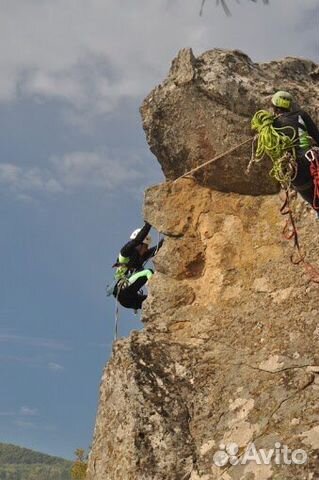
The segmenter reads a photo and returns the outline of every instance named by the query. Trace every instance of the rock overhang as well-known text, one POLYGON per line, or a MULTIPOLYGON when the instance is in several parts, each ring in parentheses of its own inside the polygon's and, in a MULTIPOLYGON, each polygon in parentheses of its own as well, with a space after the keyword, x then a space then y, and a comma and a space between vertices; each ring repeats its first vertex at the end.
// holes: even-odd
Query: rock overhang
MULTIPOLYGON (((173 61, 168 76, 161 85, 155 88, 144 101, 141 110, 143 125, 150 148, 158 160, 167 180, 174 180, 196 167, 225 152, 253 136, 250 127, 251 118, 256 111, 270 106, 269 100, 274 91, 281 89, 289 90, 295 97, 298 103, 305 107, 315 119, 319 112, 316 106, 319 100, 318 81, 318 65, 309 60, 288 57, 281 60, 258 64, 254 62, 245 54, 237 50, 212 49, 195 58, 191 48, 181 50, 173 61)), ((216 190, 251 195, 261 195, 274 194, 279 191, 279 186, 269 175, 271 165, 268 158, 253 167, 249 175, 245 172, 252 155, 252 145, 247 143, 232 153, 222 157, 195 173, 194 177, 199 184, 216 190)))

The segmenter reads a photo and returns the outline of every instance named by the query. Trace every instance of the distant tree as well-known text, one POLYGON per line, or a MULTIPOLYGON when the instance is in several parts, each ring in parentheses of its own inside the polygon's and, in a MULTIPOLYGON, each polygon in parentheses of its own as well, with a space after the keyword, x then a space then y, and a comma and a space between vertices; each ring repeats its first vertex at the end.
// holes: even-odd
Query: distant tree
POLYGON ((72 466, 71 471, 71 476, 73 480, 85 480, 86 476, 87 468, 87 456, 84 449, 77 449, 75 452, 76 459, 72 466))
MULTIPOLYGON (((216 4, 217 6, 221 5, 226 15, 229 16, 231 15, 231 11, 229 7, 228 6, 228 0, 216 0, 216 4)), ((206 0, 202 0, 201 4, 200 13, 200 17, 203 13, 203 11, 206 0)), ((269 4, 269 0, 263 0, 261 1, 265 4, 269 4)), ((255 3, 259 0, 249 0, 255 3)), ((238 4, 239 2, 239 0, 235 0, 237 1, 238 4)))

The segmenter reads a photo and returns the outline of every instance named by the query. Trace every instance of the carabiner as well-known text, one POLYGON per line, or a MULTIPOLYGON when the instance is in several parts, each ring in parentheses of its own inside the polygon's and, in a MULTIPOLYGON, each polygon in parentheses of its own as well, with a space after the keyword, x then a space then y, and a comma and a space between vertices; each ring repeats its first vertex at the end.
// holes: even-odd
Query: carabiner
POLYGON ((312 162, 316 159, 315 153, 314 153, 313 149, 309 149, 305 154, 305 158, 311 163, 312 162))

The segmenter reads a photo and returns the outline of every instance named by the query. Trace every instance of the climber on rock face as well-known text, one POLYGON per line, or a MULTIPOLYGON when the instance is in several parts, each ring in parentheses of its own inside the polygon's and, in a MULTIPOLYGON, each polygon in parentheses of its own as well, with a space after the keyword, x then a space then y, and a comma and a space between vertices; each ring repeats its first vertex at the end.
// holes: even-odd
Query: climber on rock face
POLYGON ((296 140, 295 152, 297 165, 297 172, 295 177, 292 181, 292 186, 307 202, 313 206, 315 195, 315 185, 310 166, 311 165, 310 158, 312 158, 313 146, 319 146, 319 131, 309 114, 302 110, 293 108, 293 98, 290 93, 283 91, 278 91, 273 96, 271 100, 275 116, 273 126, 292 139, 296 140))
POLYGON ((144 264, 157 253, 158 249, 162 246, 164 239, 160 240, 157 246, 150 248, 152 239, 149 234, 151 227, 150 223, 145 222, 143 228, 133 231, 128 242, 121 248, 117 261, 112 267, 116 267, 115 278, 117 281, 113 291, 113 295, 123 307, 136 310, 141 309, 143 301, 148 297, 141 290, 153 274, 153 270, 148 268, 144 270, 144 264))

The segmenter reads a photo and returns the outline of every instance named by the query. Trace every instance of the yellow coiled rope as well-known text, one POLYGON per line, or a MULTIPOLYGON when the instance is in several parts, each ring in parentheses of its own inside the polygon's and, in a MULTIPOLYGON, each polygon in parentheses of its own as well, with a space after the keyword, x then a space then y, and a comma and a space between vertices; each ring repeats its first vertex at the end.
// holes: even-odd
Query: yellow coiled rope
POLYGON ((279 182, 285 189, 289 188, 291 182, 295 177, 297 172, 297 168, 295 148, 298 142, 297 134, 294 128, 288 126, 281 128, 275 128, 273 125, 276 116, 265 110, 260 110, 253 116, 251 123, 251 129, 257 131, 257 146, 255 152, 253 152, 253 161, 261 161, 266 154, 272 160, 273 166, 269 175, 279 182), (292 129, 292 137, 290 137, 283 132, 292 129))

